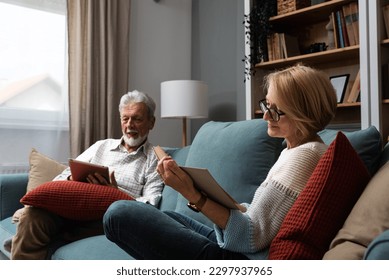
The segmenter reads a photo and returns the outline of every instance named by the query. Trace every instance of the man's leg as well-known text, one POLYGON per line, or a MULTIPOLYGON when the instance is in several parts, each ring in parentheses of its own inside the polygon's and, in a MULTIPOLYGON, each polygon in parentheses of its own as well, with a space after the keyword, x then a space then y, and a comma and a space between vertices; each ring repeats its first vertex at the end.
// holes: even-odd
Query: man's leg
POLYGON ((20 260, 31 260, 46 259, 49 245, 53 240, 54 237, 58 235, 63 225, 63 219, 56 215, 42 209, 31 207, 27 207, 21 216, 18 225, 16 235, 12 238, 11 259, 20 260))

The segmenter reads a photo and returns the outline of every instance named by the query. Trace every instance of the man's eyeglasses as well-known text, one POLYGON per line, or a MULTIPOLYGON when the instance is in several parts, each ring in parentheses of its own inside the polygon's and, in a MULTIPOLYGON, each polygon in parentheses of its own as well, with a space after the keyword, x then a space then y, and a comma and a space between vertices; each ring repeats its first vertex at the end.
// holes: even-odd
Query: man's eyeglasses
POLYGON ((276 109, 270 108, 268 107, 266 99, 262 99, 264 100, 260 100, 259 103, 260 108, 264 115, 267 111, 274 122, 275 120, 277 123, 280 119, 280 116, 285 115, 285 113, 277 111, 276 109))

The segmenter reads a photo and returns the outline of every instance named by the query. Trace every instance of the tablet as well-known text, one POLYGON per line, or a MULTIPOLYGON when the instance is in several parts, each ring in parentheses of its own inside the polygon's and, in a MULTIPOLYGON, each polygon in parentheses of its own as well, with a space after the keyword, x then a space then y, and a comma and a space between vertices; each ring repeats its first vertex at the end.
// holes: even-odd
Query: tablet
POLYGON ((106 166, 99 165, 81 161, 73 159, 69 159, 69 165, 71 173, 72 179, 75 181, 83 182, 87 182, 87 179, 86 179, 89 174, 98 173, 102 175, 107 181, 108 182, 110 182, 109 177, 109 168, 106 166))

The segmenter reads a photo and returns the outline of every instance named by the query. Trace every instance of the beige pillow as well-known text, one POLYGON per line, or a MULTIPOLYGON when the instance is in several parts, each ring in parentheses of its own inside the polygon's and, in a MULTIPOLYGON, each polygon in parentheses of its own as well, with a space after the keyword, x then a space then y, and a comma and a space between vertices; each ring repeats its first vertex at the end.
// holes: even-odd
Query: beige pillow
POLYGON ((29 179, 27 187, 27 192, 31 190, 44 183, 52 180, 64 170, 67 166, 64 165, 40 153, 33 148, 30 154, 29 161, 30 164, 29 179))
POLYGON ((326 252, 323 259, 344 259, 351 260, 362 259, 365 252, 366 248, 372 240, 385 230, 389 228, 389 161, 373 176, 366 188, 348 216, 342 228, 337 234, 330 245, 330 250, 326 252))
MULTIPOLYGON (((44 183, 52 180, 64 170, 67 166, 60 163, 40 153, 33 148, 30 154, 29 159, 30 169, 29 174, 29 178, 27 188, 27 192, 28 192, 34 189, 38 186, 44 183)), ((12 222, 18 222, 20 217, 24 211, 24 207, 15 212, 12 218, 12 222)))

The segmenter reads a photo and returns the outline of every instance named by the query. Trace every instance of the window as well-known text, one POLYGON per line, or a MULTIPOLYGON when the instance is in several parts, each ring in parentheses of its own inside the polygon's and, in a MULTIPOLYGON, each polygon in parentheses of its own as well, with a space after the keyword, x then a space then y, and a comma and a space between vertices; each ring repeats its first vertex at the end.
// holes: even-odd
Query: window
POLYGON ((66 0, 43 0, 39 1, 27 0, 0 0, 0 133, 2 140, 0 147, 0 173, 9 173, 21 168, 13 168, 20 166, 28 166, 28 158, 31 148, 35 148, 39 151, 59 161, 66 161, 69 153, 69 137, 66 66, 66 0))

